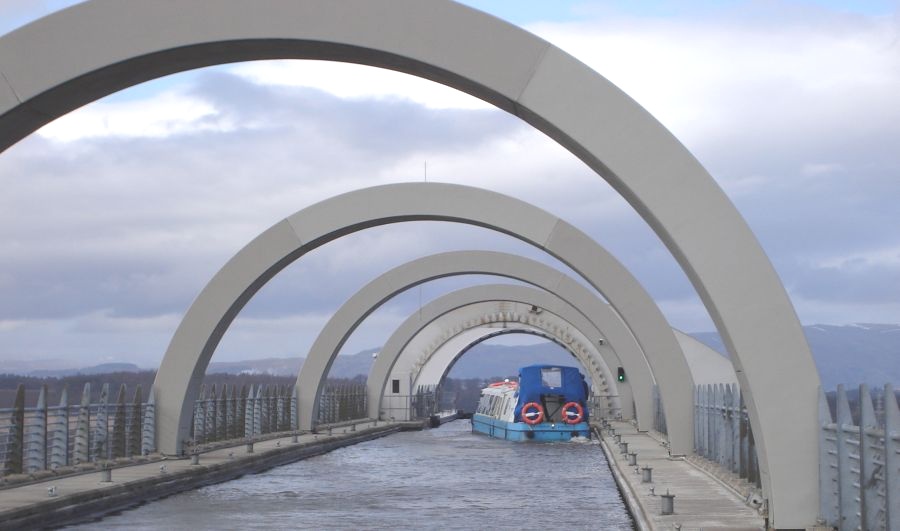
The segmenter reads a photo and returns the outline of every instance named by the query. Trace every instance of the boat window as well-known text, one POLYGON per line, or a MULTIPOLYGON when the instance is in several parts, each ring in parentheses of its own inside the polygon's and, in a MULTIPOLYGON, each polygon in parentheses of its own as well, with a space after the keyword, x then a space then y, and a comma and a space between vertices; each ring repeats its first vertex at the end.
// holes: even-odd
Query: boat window
POLYGON ((544 387, 557 388, 562 387, 561 382, 562 382, 561 369, 559 368, 542 368, 541 371, 542 384, 544 387))
POLYGON ((400 390, 400 380, 398 379, 392 379, 392 393, 397 394, 399 394, 400 390))

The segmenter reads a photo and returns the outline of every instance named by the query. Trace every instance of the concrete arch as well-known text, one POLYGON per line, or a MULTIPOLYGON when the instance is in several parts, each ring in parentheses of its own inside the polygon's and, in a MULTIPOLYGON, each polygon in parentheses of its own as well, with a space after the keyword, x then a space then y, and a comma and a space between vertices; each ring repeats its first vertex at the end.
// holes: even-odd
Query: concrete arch
MULTIPOLYGON (((634 337, 643 333, 643 329, 629 330, 615 311, 592 292, 562 272, 537 261, 511 254, 489 251, 455 251, 428 256, 403 264, 377 277, 360 289, 334 313, 315 340, 297 378, 299 425, 304 429, 309 429, 310 423, 316 416, 318 397, 332 363, 349 337, 368 315, 397 294, 421 283, 453 275, 482 274, 506 277, 522 281, 549 291, 578 308, 613 348, 609 351, 618 359, 608 361, 608 365, 623 366, 628 374, 640 430, 649 430, 652 424, 654 376, 639 343, 634 337)), ((618 277, 603 277, 603 284, 621 284, 624 298, 632 296, 623 292, 631 288, 641 289, 637 282, 620 281, 618 277)), ((667 389, 690 385, 686 382, 673 382, 667 389)))
POLYGON ((819 377, 794 310, 773 268, 744 220, 698 161, 655 119, 607 80, 561 50, 510 24, 447 0, 349 1, 270 0, 263 5, 243 0, 220 0, 212 10, 208 1, 146 2, 139 0, 92 0, 49 15, 0 38, 0 149, 4 149, 58 116, 103 96, 138 83, 188 69, 234 61, 273 58, 310 58, 352 62, 392 69, 434 80, 474 95, 522 118, 564 146, 609 182, 652 227, 688 275, 710 313, 730 353, 746 399, 757 443, 763 487, 769 500, 770 522, 777 527, 802 527, 813 523, 818 510, 815 451, 818 436, 817 413, 819 377))
MULTIPOLYGON (((177 329, 162 361, 154 384, 157 394, 157 414, 160 419, 158 448, 167 453, 181 453, 180 445, 189 430, 192 411, 191 398, 197 395, 206 368, 217 344, 238 312, 265 283, 285 267, 309 251, 337 238, 369 227, 405 221, 434 220, 472 224, 512 235, 557 257, 603 294, 634 334, 655 373, 671 375, 671 379, 657 381, 664 399, 663 406, 670 426, 669 441, 673 453, 686 454, 692 451, 693 429, 693 387, 672 382, 691 382, 691 375, 674 335, 654 302, 621 264, 588 236, 570 224, 532 205, 501 194, 465 186, 436 183, 407 183, 373 187, 340 195, 307 207, 266 230, 230 259, 199 294, 177 329)), ((322 363, 325 356, 309 356, 305 363, 322 363)))
MULTIPOLYGON (((395 352, 384 348, 370 370, 370 416, 381 414, 377 407, 378 381, 387 373, 389 379, 399 379, 402 383, 401 387, 412 391, 419 385, 438 384, 444 371, 440 368, 435 375, 434 366, 445 360, 448 351, 454 352, 480 335, 518 330, 542 336, 563 346, 586 370, 592 381, 614 395, 625 395, 631 400, 630 386, 626 383, 620 389, 605 358, 611 358, 609 345, 600 346, 598 340, 603 335, 575 307, 546 291, 522 286, 516 286, 505 290, 498 287, 491 292, 498 296, 507 295, 495 301, 485 300, 476 293, 473 302, 450 310, 427 322, 406 341, 401 351, 395 352), (530 312, 533 305, 542 309, 540 314, 530 312)), ((388 388, 385 384, 382 396, 388 395, 388 388)))
MULTIPOLYGON (((607 343, 600 344, 596 339, 603 334, 584 320, 579 310, 554 295, 539 290, 530 304, 515 300, 515 292, 510 292, 509 301, 476 302, 453 310, 439 317, 424 328, 433 330, 442 328, 452 333, 445 337, 443 333, 430 340, 424 329, 410 339, 407 347, 398 356, 388 379, 394 379, 396 374, 408 373, 410 377, 410 390, 416 389, 418 385, 438 385, 459 357, 475 344, 498 335, 519 332, 543 337, 563 347, 579 361, 599 393, 607 398, 607 409, 617 411, 625 418, 633 418, 632 398, 629 382, 618 383, 614 376, 615 365, 610 366, 606 360, 611 349, 607 343), (539 298, 545 299, 559 314, 538 305, 539 298), (429 344, 417 357, 415 344, 424 341, 429 344), (530 311, 533 305, 542 309, 540 315, 530 311)), ((385 387, 384 397, 389 390, 385 387)))
MULTIPOLYGON (((370 417, 380 417, 389 379, 401 379, 401 390, 410 390, 414 384, 414 372, 430 363, 435 352, 420 353, 422 346, 443 344, 459 335, 481 327, 480 318, 486 313, 508 313, 511 321, 516 317, 524 317, 531 306, 538 306, 555 315, 552 323, 547 321, 530 323, 514 320, 513 326, 531 326, 558 338, 566 332, 553 332, 555 323, 563 322, 583 336, 586 343, 595 344, 598 332, 580 311, 551 293, 528 286, 504 284, 485 284, 460 289, 437 298, 409 316, 391 335, 382 348, 369 372, 367 397, 370 417), (511 305, 511 310, 500 310, 500 305, 511 305)), ((593 363, 586 351, 562 341, 571 354, 589 371, 593 380, 599 379, 615 390, 610 370, 603 362, 593 363)))

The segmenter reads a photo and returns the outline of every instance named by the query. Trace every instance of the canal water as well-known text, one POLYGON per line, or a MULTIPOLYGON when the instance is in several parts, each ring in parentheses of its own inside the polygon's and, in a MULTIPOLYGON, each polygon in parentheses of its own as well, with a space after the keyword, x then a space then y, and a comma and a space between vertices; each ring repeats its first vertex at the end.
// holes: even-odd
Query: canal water
POLYGON ((597 441, 535 444, 507 442, 471 433, 470 421, 459 420, 431 430, 400 433, 348 447, 254 475, 169 497, 74 528, 83 529, 186 529, 191 531, 213 529, 578 529, 630 530, 634 528, 597 441))

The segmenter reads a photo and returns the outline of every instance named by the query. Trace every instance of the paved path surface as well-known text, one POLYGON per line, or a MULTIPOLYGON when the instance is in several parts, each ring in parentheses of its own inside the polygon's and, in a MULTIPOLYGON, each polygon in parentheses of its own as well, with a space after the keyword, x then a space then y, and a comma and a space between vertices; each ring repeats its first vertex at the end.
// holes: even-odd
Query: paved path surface
POLYGON ((628 456, 619 452, 619 446, 613 437, 603 432, 603 440, 612 465, 618 470, 620 478, 631 492, 630 504, 637 503, 640 507, 634 509, 636 519, 643 519, 647 527, 656 530, 674 530, 680 526, 681 531, 698 530, 765 530, 765 520, 735 492, 713 477, 685 460, 669 458, 667 449, 647 433, 638 433, 635 427, 626 422, 612 422, 615 432, 622 435, 621 440, 628 443, 628 452, 637 454, 638 467, 652 466, 652 483, 642 483, 641 472, 628 464, 628 456), (674 515, 661 515, 662 499, 660 495, 668 491, 674 495, 674 515))

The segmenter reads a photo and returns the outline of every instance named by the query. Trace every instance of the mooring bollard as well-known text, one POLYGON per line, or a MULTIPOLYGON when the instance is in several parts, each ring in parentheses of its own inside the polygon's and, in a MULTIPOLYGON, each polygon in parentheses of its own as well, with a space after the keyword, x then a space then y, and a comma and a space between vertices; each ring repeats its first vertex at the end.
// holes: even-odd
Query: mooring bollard
POLYGON ((621 442, 620 444, 621 452, 619 453, 626 454, 628 453, 628 442, 621 442))
POLYGON ((329 427, 328 430, 327 434, 330 436, 331 436, 333 432, 331 427, 329 427))
POLYGON ((652 481, 652 468, 648 466, 644 466, 641 470, 642 470, 642 483, 651 483, 652 481))
POLYGON ((629 453, 627 454, 628 458, 628 464, 632 466, 638 465, 637 464, 637 454, 635 453, 629 453))
POLYGON ((621 434, 614 434, 614 438, 616 443, 620 443, 622 442, 621 438, 622 438, 621 434))
POLYGON ((254 453, 254 444, 252 441, 248 441, 246 445, 246 453, 250 454, 254 453))
POLYGON ((47 490, 48 497, 55 497, 58 495, 56 486, 49 486, 47 490))
POLYGON ((670 515, 674 514, 674 501, 675 495, 671 494, 667 488, 666 494, 660 496, 661 498, 661 515, 670 515))
POLYGON ((356 432, 356 424, 352 424, 350 430, 352 432, 356 432))
POLYGON ((199 453, 195 453, 191 455, 191 465, 199 465, 200 456, 199 453))
POLYGON ((112 483, 111 474, 111 469, 108 464, 104 464, 101 473, 101 478, 100 483, 112 483))
POLYGON ((298 439, 298 434, 294 433, 292 436, 291 442, 294 443, 294 444, 299 442, 298 439))

